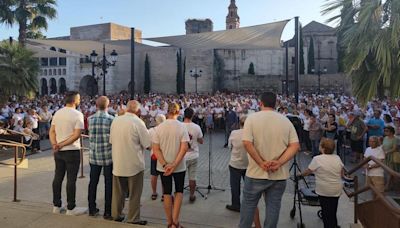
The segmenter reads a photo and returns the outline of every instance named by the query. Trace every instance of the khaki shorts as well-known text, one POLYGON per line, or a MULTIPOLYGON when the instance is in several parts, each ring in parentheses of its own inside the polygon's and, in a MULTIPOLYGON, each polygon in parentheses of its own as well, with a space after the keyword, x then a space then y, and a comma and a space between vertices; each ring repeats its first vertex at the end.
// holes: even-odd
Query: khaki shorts
POLYGON ((188 176, 189 180, 196 180, 197 170, 198 159, 194 159, 190 160, 186 160, 186 164, 188 176))
POLYGON ((385 188, 384 177, 380 176, 368 176, 367 179, 367 183, 368 183, 374 186, 379 192, 383 193, 385 188))

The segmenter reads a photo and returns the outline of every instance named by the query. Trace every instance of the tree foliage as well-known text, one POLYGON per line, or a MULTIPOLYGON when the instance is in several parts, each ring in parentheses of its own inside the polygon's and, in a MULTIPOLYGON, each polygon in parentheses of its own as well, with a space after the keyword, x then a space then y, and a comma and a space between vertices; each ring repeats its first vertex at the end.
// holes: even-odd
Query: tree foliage
POLYGON ((150 68, 150 64, 149 59, 147 53, 145 58, 144 81, 144 93, 148 94, 149 92, 150 94, 151 87, 151 83, 150 68))
POLYGON ((315 69, 315 64, 314 47, 314 41, 312 36, 310 39, 310 41, 308 53, 308 74, 311 74, 312 73, 312 69, 315 69))
POLYGON ((249 65, 248 72, 248 74, 253 75, 255 75, 255 70, 253 62, 252 61, 249 65))
POLYGON ((0 0, 0 24, 5 24, 11 27, 18 23, 19 29, 19 36, 18 38, 20 45, 24 46, 26 41, 30 26, 30 31, 35 31, 42 28, 47 30, 48 26, 47 19, 55 19, 57 12, 55 8, 56 6, 56 0, 0 0))
POLYGON ((400 61, 400 50, 399 46, 400 34, 400 1, 396 0, 388 0, 384 1, 376 0, 361 0, 357 1, 347 0, 330 0, 324 7, 323 14, 340 11, 341 13, 330 18, 329 22, 334 21, 339 22, 338 31, 340 35, 340 45, 344 51, 343 64, 344 70, 351 78, 354 93, 360 101, 364 103, 372 98, 382 94, 383 88, 391 97, 398 97, 400 93, 399 67, 400 61))
POLYGON ((38 80, 39 64, 38 59, 34 57, 34 53, 17 44, 18 43, 11 44, 4 41, 0 43, 0 99, 4 99, 11 95, 24 96, 33 96, 38 90, 38 80))
POLYGON ((299 72, 300 74, 304 74, 305 72, 304 55, 304 46, 303 35, 302 28, 300 25, 299 37, 300 35, 300 45, 299 43, 300 47, 299 53, 300 57, 299 55, 300 61, 299 72))

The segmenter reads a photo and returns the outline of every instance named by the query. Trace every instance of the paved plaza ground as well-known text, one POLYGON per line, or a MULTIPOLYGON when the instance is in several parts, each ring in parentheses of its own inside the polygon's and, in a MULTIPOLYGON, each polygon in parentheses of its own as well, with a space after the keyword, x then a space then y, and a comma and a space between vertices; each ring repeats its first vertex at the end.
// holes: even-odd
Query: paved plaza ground
MULTIPOLYGON (((29 169, 18 169, 18 199, 22 201, 18 203, 11 202, 13 198, 13 169, 8 167, 0 166, 0 227, 4 228, 13 227, 27 227, 31 228, 42 227, 134 227, 137 226, 105 221, 100 217, 96 219, 84 215, 75 217, 51 214, 52 206, 52 181, 54 173, 54 163, 51 151, 47 150, 41 153, 29 156, 29 169)), ((212 190, 205 200, 198 194, 195 204, 189 203, 189 193, 185 192, 181 215, 181 224, 188 228, 221 227, 232 228, 237 226, 239 219, 239 214, 225 209, 225 205, 230 203, 229 175, 228 164, 230 157, 230 151, 224 147, 224 133, 217 133, 212 136, 211 154, 212 168, 212 186, 225 189, 225 191, 216 191, 212 190)), ((156 201, 151 201, 150 174, 148 165, 145 171, 145 175, 141 212, 142 218, 149 221, 148 227, 166 227, 163 205, 159 197, 156 201)), ((293 221, 289 215, 293 203, 293 196, 294 186, 292 181, 289 181, 282 202, 279 227, 295 227, 298 220, 298 213, 293 221)), ((208 186, 208 172, 209 136, 205 136, 205 144, 200 147, 201 151, 199 161, 198 186, 208 186)), ((84 173, 86 177, 77 180, 77 205, 87 207, 87 197, 89 177, 88 152, 84 152, 84 173)), ((340 199, 338 214, 338 219, 341 227, 348 227, 353 219, 353 203, 344 193, 340 199)), ((317 215, 318 207, 302 206, 305 227, 319 228, 323 226, 322 221, 317 215)), ((103 178, 101 178, 98 189, 98 206, 103 212, 104 190, 103 178)), ((299 161, 301 168, 305 168, 310 160, 309 156, 299 152, 299 161)), ((48 141, 42 141, 42 148, 49 148, 48 141)), ((263 203, 260 203, 262 222, 264 217, 263 203)), ((146 164, 149 164, 149 154, 146 153, 146 164)), ((62 193, 65 201, 65 186, 62 193)), ((208 190, 200 190, 205 194, 208 190)))

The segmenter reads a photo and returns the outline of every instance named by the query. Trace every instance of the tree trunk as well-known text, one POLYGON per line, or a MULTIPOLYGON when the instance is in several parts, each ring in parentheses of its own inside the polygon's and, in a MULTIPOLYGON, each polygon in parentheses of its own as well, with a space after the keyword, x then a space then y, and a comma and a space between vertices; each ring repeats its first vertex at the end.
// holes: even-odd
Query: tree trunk
POLYGON ((24 47, 25 47, 26 37, 26 30, 27 26, 26 25, 26 21, 25 23, 23 22, 19 22, 19 35, 18 39, 19 41, 19 45, 23 46, 24 47))
MULTIPOLYGON (((19 38, 18 36, 19 45, 25 47, 26 40, 27 34, 27 19, 25 16, 24 18, 20 18, 18 21, 19 27, 19 38)), ((21 0, 20 3, 19 8, 26 10, 26 2, 25 0, 21 0)))

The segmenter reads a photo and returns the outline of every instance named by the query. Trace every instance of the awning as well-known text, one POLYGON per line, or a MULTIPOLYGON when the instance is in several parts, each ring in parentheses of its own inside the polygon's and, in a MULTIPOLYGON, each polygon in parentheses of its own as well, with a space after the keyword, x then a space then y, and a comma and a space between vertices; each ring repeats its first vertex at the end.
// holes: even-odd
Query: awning
POLYGON ((281 36, 284 29, 289 20, 286 20, 277 22, 241 28, 228 30, 201 33, 176 36, 172 36, 151 38, 147 38, 146 40, 167 44, 181 48, 200 49, 276 49, 281 47, 281 36))
MULTIPOLYGON (((33 45, 43 45, 65 49, 65 50, 84 55, 89 55, 94 49, 97 54, 101 55, 103 51, 103 44, 105 44, 106 54, 110 54, 114 49, 119 55, 130 54, 131 50, 130 49, 130 40, 105 41, 100 41, 78 40, 37 40, 29 39, 28 42, 33 45)), ((146 45, 138 43, 135 43, 136 51, 142 51, 139 49, 147 48, 151 48, 151 46, 146 45)))

